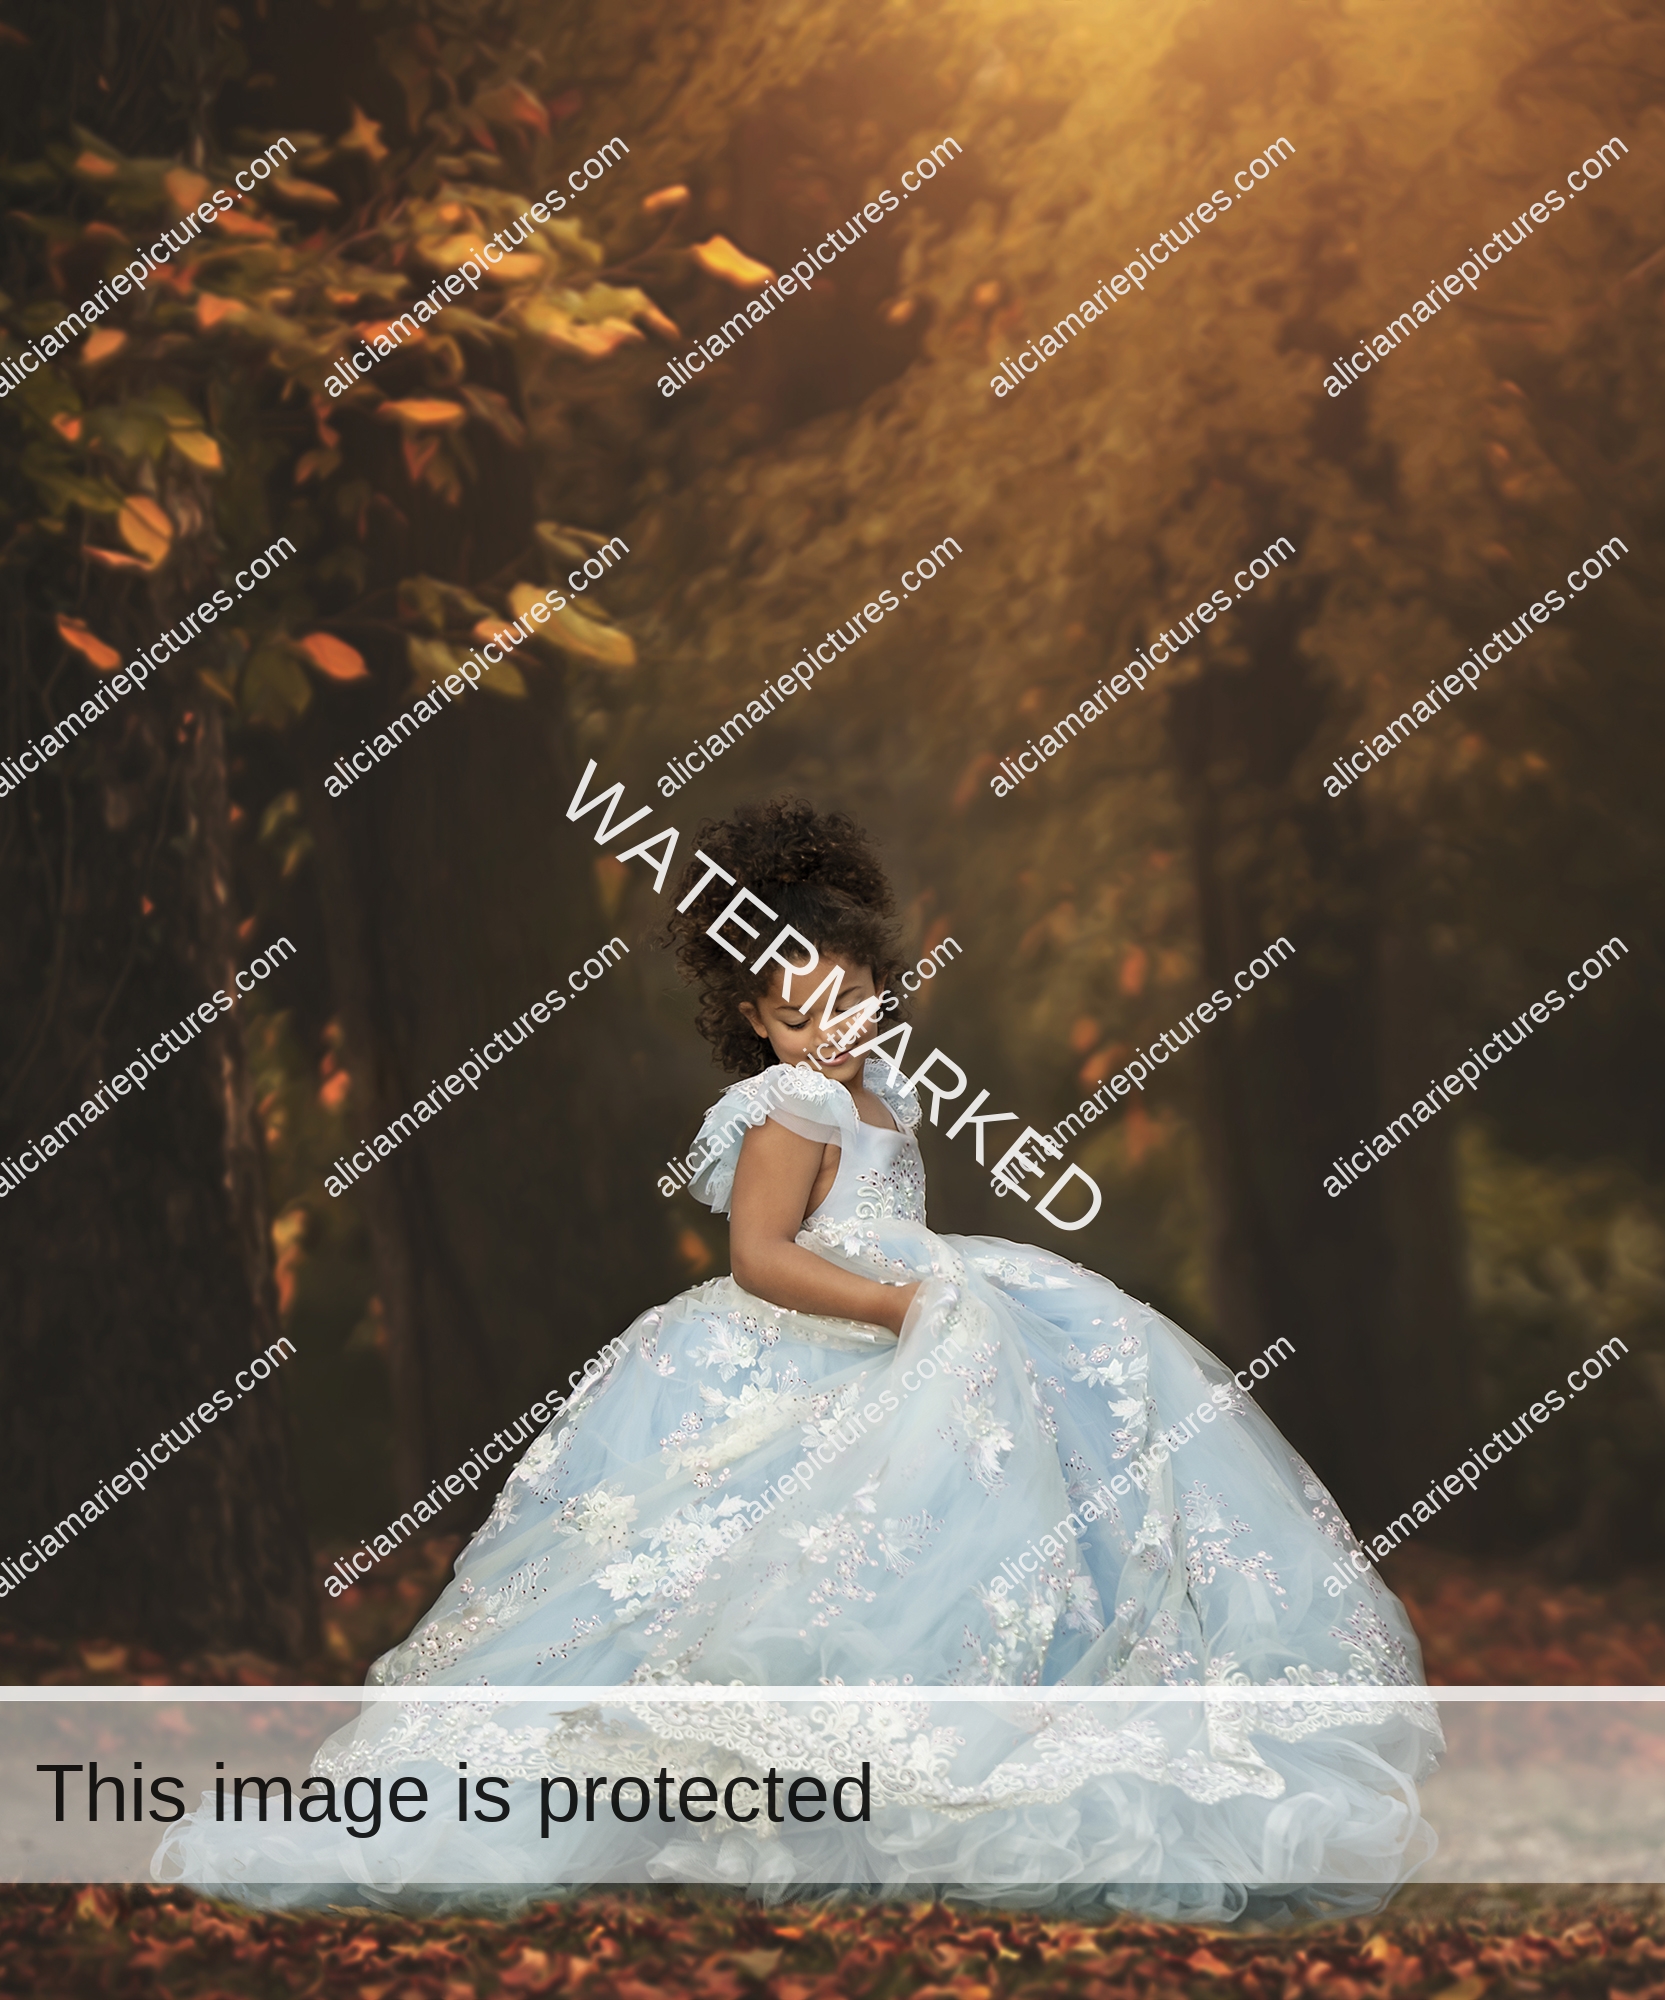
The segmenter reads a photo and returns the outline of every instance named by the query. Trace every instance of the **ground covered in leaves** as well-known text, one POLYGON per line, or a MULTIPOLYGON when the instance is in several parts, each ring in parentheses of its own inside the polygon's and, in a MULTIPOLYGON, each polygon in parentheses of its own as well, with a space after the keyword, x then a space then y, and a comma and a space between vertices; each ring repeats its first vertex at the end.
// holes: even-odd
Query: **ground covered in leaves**
POLYGON ((1372 1995, 1469 2000, 1516 1994, 1665 1997, 1665 1907, 1656 1892, 1569 1892, 1409 1890, 1381 1918, 1250 1935, 1120 1920, 1101 1925, 972 1912, 932 1904, 760 1910, 737 1900, 672 1891, 600 1897, 540 1908, 511 1925, 469 1920, 410 1922, 363 1914, 324 1918, 252 1917, 176 1890, 85 1890, 0 1890, 0 1993, 49 1997, 173 1995, 185 2000, 301 1995, 327 2000, 474 2000, 474 1996, 572 1995, 585 2000, 965 2000, 1111 2000, 1111 1996, 1249 1996, 1249 2000, 1360 2000, 1372 1995))
MULTIPOLYGON (((927 1905, 760 1908, 705 1892, 635 1891, 545 1906, 514 1922, 406 1921, 364 1913, 302 1918, 252 1917, 179 1890, 0 1887, 0 1994, 122 2000, 163 1993, 184 2000, 473 2000, 473 1996, 566 1994, 582 2000, 986 2000, 1111 2000, 1111 1996, 1248 1995, 1248 2000, 1481 1999, 1517 1994, 1665 1997, 1665 1896, 1654 1890, 1409 1888, 1378 1918, 1275 1933, 1235 1933, 1126 1921, 1086 1924, 927 1905)), ((1573 1586, 1427 1552, 1406 1553, 1386 1573, 1411 1610, 1433 1684, 1659 1684, 1665 1681, 1665 1586, 1655 1577, 1573 1586)), ((292 1669, 245 1654, 167 1660, 109 1641, 58 1642, 0 1633, 0 1684, 360 1682, 371 1658, 401 1638, 443 1585, 457 1542, 437 1540, 405 1551, 372 1582, 331 1605, 321 1657, 292 1669)))

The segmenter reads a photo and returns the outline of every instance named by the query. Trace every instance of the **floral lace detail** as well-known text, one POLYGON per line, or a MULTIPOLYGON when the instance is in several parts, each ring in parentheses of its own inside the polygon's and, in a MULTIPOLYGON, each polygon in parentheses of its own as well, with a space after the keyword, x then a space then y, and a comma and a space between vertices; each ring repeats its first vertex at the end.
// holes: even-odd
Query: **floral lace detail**
POLYGON ((1250 1533, 1248 1524, 1234 1517, 1229 1523, 1221 1511, 1223 1496, 1211 1494, 1200 1478, 1180 1497, 1185 1521, 1185 1569, 1188 1582, 1197 1588, 1211 1585, 1222 1570, 1262 1581, 1280 1598, 1288 1598, 1265 1551, 1249 1556, 1231 1554, 1228 1543, 1250 1533))
POLYGON ((1110 1412, 1125 1424, 1137 1419, 1144 1411, 1146 1403, 1149 1357, 1145 1343, 1132 1333, 1123 1333, 1119 1340, 1102 1342, 1083 1353, 1072 1340, 1067 1346, 1065 1360, 1074 1381, 1114 1392, 1107 1398, 1110 1412))
POLYGON ((552 1561, 546 1554, 517 1567, 492 1591, 477 1596, 466 1579, 459 1586, 463 1609, 430 1619, 406 1642, 374 1663, 367 1678, 370 1685, 421 1684, 438 1674, 451 1672, 477 1646, 518 1623, 537 1600, 549 1593, 544 1579, 552 1561))
MULTIPOLYGON (((1282 1798, 1286 1783, 1252 1738, 1295 1744, 1338 1729, 1386 1741, 1401 1722, 1410 1721, 1432 1745, 1439 1742, 1437 1718, 1428 1702, 1198 1703, 1201 1713, 1140 1704, 1136 1694, 1100 1703, 1049 1703, 1043 1690, 1029 1703, 997 1712, 1019 1742, 993 1769, 968 1780, 955 1774, 976 1709, 928 1700, 864 1702, 858 1689, 839 1688, 796 1702, 632 1702, 628 1689, 602 1704, 514 1721, 515 1704, 466 1697, 439 1707, 409 1705, 378 1731, 327 1746, 313 1759, 313 1773, 337 1779, 397 1770, 425 1760, 451 1765, 466 1759, 514 1781, 665 1766, 675 1784, 685 1775, 729 1776, 775 1768, 818 1777, 826 1784, 869 1766, 873 1807, 922 1808, 956 1821, 989 1812, 1056 1806, 1106 1777, 1135 1777, 1209 1806, 1240 1797, 1282 1798)), ((733 1838, 734 1829, 718 1825, 717 1838, 733 1838)), ((771 1838, 763 1821, 753 1837, 771 1838)))
POLYGON ((869 1057, 863 1067, 863 1086, 885 1103, 899 1131, 912 1132, 921 1120, 921 1108, 917 1093, 908 1080, 881 1058, 869 1057))
POLYGON ((1421 1683, 1409 1650, 1373 1608, 1361 1602, 1355 1605, 1344 1626, 1331 1628, 1331 1636, 1341 1641, 1352 1662, 1345 1677, 1348 1682, 1371 1685, 1413 1686, 1421 1683))
POLYGON ((693 1500, 677 1510, 649 1535, 647 1546, 596 1572, 594 1582, 618 1603, 620 1621, 633 1621, 657 1599, 684 1602, 707 1576, 713 1563, 733 1547, 745 1503, 735 1496, 715 1504, 693 1500))
POLYGON ((1070 1281, 1052 1269, 1042 1269, 1042 1252, 1032 1259, 1017 1256, 1008 1252, 994 1253, 979 1250, 969 1258, 970 1267, 980 1275, 1004 1287, 1022 1290, 1070 1290, 1070 1281))
POLYGON ((870 1265, 878 1272, 908 1280, 918 1274, 908 1258, 888 1255, 876 1229, 832 1216, 807 1221, 794 1240, 804 1248, 829 1250, 870 1265))
POLYGON ((922 1223, 926 1220, 924 1168, 915 1140, 905 1134, 889 1167, 869 1166, 857 1171, 855 1219, 860 1223, 896 1219, 922 1223))
MULTIPOLYGON (((765 1364, 732 1396, 713 1385, 701 1384, 700 1393, 712 1413, 712 1427, 695 1447, 673 1448, 684 1441, 675 1434, 665 1442, 664 1453, 668 1471, 691 1466, 706 1474, 721 1466, 729 1465, 800 1422, 809 1400, 807 1385, 794 1367, 789 1367, 777 1377, 773 1368, 765 1364)), ((701 1418, 684 1418, 683 1429, 688 1436, 701 1427, 701 1418)))
POLYGON ((1304 1459, 1295 1454, 1295 1462, 1310 1515, 1320 1531, 1336 1548, 1343 1559, 1343 1566, 1351 1579, 1363 1583, 1374 1596, 1381 1597, 1385 1594, 1385 1587, 1370 1564, 1365 1550, 1353 1534, 1349 1524, 1332 1497, 1304 1459), (1350 1559, 1355 1553, 1366 1558, 1362 1567, 1350 1559))
POLYGON ((553 1525, 557 1534, 578 1538, 598 1552, 612 1552, 627 1547, 638 1512, 638 1501, 632 1496, 613 1492, 605 1482, 584 1494, 568 1500, 553 1525))
POLYGON ((807 1636, 808 1627, 826 1628, 841 1612, 843 1603, 871 1603, 878 1595, 861 1579, 863 1569, 885 1568, 895 1575, 905 1575, 944 1525, 927 1513, 879 1520, 874 1496, 880 1483, 875 1477, 854 1494, 855 1513, 824 1513, 812 1521, 783 1524, 781 1534, 797 1549, 805 1563, 826 1567, 830 1574, 810 1587, 806 1599, 815 1609, 799 1636, 807 1636))
POLYGON ((536 1437, 510 1473, 487 1518, 476 1533, 462 1559, 496 1539, 519 1521, 526 1502, 547 1503, 553 1498, 563 1460, 577 1433, 577 1418, 547 1429, 536 1437))
POLYGON ((726 1383, 739 1371, 750 1367, 758 1358, 761 1342, 754 1330, 756 1323, 752 1316, 731 1315, 729 1321, 707 1320, 711 1335, 704 1345, 690 1348, 690 1357, 701 1366, 715 1369, 726 1383))

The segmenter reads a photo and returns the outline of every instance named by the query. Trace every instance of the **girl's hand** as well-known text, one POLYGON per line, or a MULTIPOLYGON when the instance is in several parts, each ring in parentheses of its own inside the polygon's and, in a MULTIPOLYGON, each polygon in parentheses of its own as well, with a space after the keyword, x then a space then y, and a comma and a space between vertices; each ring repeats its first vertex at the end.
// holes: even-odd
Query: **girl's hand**
POLYGON ((890 1309, 879 1323, 900 1337, 904 1322, 921 1287, 919 1281, 903 1285, 884 1287, 890 1309))

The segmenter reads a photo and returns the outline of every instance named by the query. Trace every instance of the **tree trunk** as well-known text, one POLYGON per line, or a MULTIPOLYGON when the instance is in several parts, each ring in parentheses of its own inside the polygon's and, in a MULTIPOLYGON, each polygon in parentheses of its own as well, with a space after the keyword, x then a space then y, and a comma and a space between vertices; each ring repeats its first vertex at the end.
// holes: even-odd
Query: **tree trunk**
MULTIPOLYGON (((644 1106, 663 1067, 656 1032, 641 1022, 642 983, 633 955, 585 992, 352 1186, 369 1222, 393 1379, 396 1492, 407 1506, 545 1390, 556 1389, 629 1320, 676 1288, 665 1214, 644 1106)), ((545 666, 525 702, 481 694, 441 717, 337 801, 325 798, 322 781, 336 754, 357 744, 390 702, 378 684, 315 701, 297 736, 297 769, 307 806, 335 993, 345 1026, 355 1144, 382 1131, 478 1046, 558 985, 612 933, 594 886, 592 839, 563 816, 573 788, 561 689, 545 666)), ((620 922, 640 947, 641 924, 620 922)))
POLYGON ((1199 1045, 1201 1126, 1210 1217, 1209 1272, 1221 1348, 1239 1368, 1282 1336, 1295 1348, 1259 1391, 1276 1420, 1367 1533, 1412 1504, 1466 1447, 1473 1420, 1472 1344, 1462 1297, 1449 1126, 1437 1121, 1335 1198, 1323 1191, 1332 1164, 1423 1093, 1432 1064, 1430 1002, 1415 896, 1414 847, 1346 801, 1292 805, 1292 773, 1324 711, 1296 650, 1302 607, 1293 599, 1254 622, 1252 671, 1208 673, 1174 693, 1170 727, 1190 828, 1207 983, 1235 994, 1233 1012, 1199 1045), (1297 953, 1248 996, 1233 992, 1232 976, 1282 934, 1297 953))
MULTIPOLYGON (((225 749, 218 716, 173 684, 151 682, 0 806, 0 901, 8 912, 8 947, 0 977, 0 1128, 6 1160, 50 1132, 56 1148, 0 1206, 0 1291, 9 1307, 0 1374, 7 1558, 39 1544, 47 1559, 3 1600, 0 1616, 36 1632, 137 1640, 173 1657, 196 1648, 245 1649, 293 1660, 315 1645, 316 1615, 307 1545, 290 1467, 281 1385, 269 1379, 239 1393, 236 1374, 279 1339, 259 1141, 237 1009, 217 1020, 78 1133, 65 1116, 218 990, 233 995, 238 956, 230 878, 225 749), (181 1446, 124 1495, 106 1486, 167 1428, 181 1446)), ((34 664, 20 588, 8 599, 6 740, 13 752, 83 696, 91 677, 78 661, 43 670, 34 664)))

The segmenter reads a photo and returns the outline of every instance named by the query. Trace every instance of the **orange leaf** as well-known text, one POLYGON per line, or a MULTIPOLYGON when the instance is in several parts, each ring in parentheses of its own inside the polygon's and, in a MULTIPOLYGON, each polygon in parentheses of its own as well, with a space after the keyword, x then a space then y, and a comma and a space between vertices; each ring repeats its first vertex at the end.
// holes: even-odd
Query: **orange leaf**
POLYGON ((173 524, 162 508, 147 496, 133 495, 124 501, 117 517, 118 532, 129 547, 151 568, 157 567, 168 554, 174 535, 173 524))
POLYGON ((123 570, 132 569, 143 570, 151 566, 132 556, 101 548, 88 546, 84 552, 89 560, 112 569, 123 570))
POLYGON ((340 205, 340 197, 331 189, 324 185, 298 178, 282 178, 274 176, 270 183, 272 191, 287 200, 301 206, 318 209, 332 209, 340 205))
POLYGON ((211 193, 211 184, 206 178, 182 166, 175 166, 162 176, 162 185, 182 215, 194 209, 211 193))
POLYGON ((690 189, 685 185, 677 184, 662 188, 651 193, 642 200, 642 211, 648 215, 679 207, 690 201, 690 189))
POLYGON ((545 339, 558 348, 594 359, 604 359, 621 346, 643 339, 640 331, 627 320, 610 317, 599 322, 579 323, 560 308, 545 300, 534 299, 521 308, 518 317, 526 331, 545 339))
POLYGON ((307 635, 297 642, 314 667, 329 678, 340 681, 349 681, 368 677, 368 668, 357 650, 329 634, 319 631, 307 635))
POLYGON ((83 344, 79 358, 85 365, 96 365, 119 351, 128 342, 126 333, 117 329, 101 328, 91 333, 83 344))
POLYGON ((540 281, 548 275, 549 267, 545 260, 529 252, 517 252, 501 257, 495 265, 488 266, 487 275, 491 281, 504 285, 540 281))
POLYGON ((507 615, 480 619, 470 630, 470 636, 479 644, 492 641, 511 646, 520 643, 518 638, 511 630, 507 615))
POLYGON ((196 306, 196 318, 200 329, 209 330, 225 320, 245 313, 247 309, 243 302, 234 298, 203 292, 198 295, 196 306))
POLYGON ((1087 1058, 1078 1074, 1083 1086, 1093 1090, 1115 1071, 1117 1066, 1128 1052, 1127 1045, 1117 1042, 1113 1042, 1096 1051, 1087 1058))
POLYGON ((105 156, 89 151, 83 151, 73 163, 74 171, 90 179, 105 180, 114 178, 119 170, 116 163, 105 156))
POLYGON ((692 253, 698 263, 708 272, 741 289, 755 289, 773 280, 776 274, 771 268, 748 257, 723 235, 715 235, 705 243, 692 245, 692 253))
POLYGON ((1136 945, 1130 948, 1122 965, 1119 982, 1122 992, 1135 997, 1143 990, 1148 964, 1148 955, 1144 948, 1136 945))
POLYGON ((522 84, 517 83, 513 85, 514 101, 512 114, 518 122, 545 135, 549 132, 548 114, 541 102, 522 84))
POLYGON ((698 1234, 692 1228, 684 1228, 679 1235, 676 1246, 677 1253, 690 1273, 696 1275, 712 1263, 711 1251, 698 1234))
MULTIPOLYGON (((365 344, 371 345, 377 337, 389 339, 392 321, 385 320, 377 322, 361 322, 354 329, 365 344)), ((405 344, 414 345, 426 341, 426 331, 419 326, 413 335, 402 335, 405 344)))
POLYGON ((374 164, 388 157, 388 150, 380 141, 381 125, 368 117, 356 104, 352 105, 353 123, 337 143, 341 148, 363 151, 374 164))
POLYGON ((387 401, 381 405, 377 414, 382 417, 399 421, 414 429, 450 428, 465 423, 467 412, 461 405, 441 398, 409 398, 387 401))
POLYGON ((983 780, 996 769, 996 760, 990 753, 982 753, 973 758, 962 774, 953 795, 952 803, 954 811, 963 811, 981 791, 983 780))
POLYGON ((558 1969, 552 1965, 549 1955, 544 1951, 522 1944, 518 1962, 500 1974, 500 1984, 505 1988, 540 1993, 559 1983, 558 1969))
POLYGON ((103 672, 112 671, 121 664, 121 656, 91 632, 85 623, 77 619, 60 614, 56 618, 57 628, 64 642, 78 652, 97 670, 103 672))
POLYGON ((76 1921, 90 1922, 102 1928, 111 1928, 116 1922, 119 1912, 115 1898, 102 1888, 90 1886, 76 1894, 73 1905, 76 1921))
POLYGON ((1146 1153, 1159 1143, 1160 1136, 1158 1129, 1141 1104, 1135 1103, 1130 1106, 1123 1122, 1123 1133, 1129 1165, 1136 1167, 1141 1163, 1146 1153))
POLYGON ((488 119, 517 123, 547 136, 549 129, 548 113, 541 102, 520 83, 509 83, 474 100, 474 110, 488 119))
POLYGON ((402 441, 402 454, 409 479, 413 486, 419 482, 439 451, 440 439, 435 435, 421 436, 407 432, 402 441))
POLYGON ((65 412, 59 412, 51 418, 52 427, 69 442, 78 442, 82 429, 82 419, 65 412))
POLYGON ((200 430, 176 430, 170 434, 170 443, 187 460, 203 469, 217 471, 223 469, 223 458, 218 442, 200 430))
POLYGON ((234 210, 220 215, 216 219, 216 226, 227 235, 249 239, 270 239, 276 237, 277 231, 273 224, 250 216, 243 215, 234 210))
POLYGON ((1233 1970, 1204 1946, 1193 1953, 1184 1961, 1190 1969, 1209 1976, 1230 1978, 1233 1970))
POLYGON ((573 323, 563 336, 551 336, 560 345, 566 345, 589 358, 604 359, 620 347, 642 339, 641 331, 629 322, 616 318, 608 318, 597 323, 573 323))

